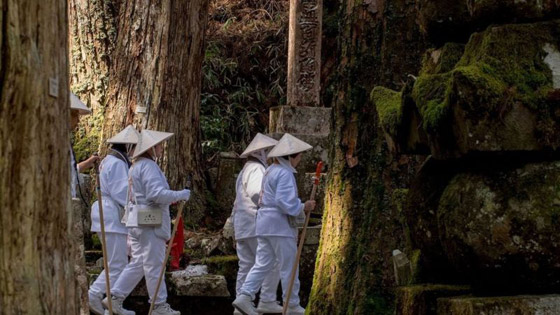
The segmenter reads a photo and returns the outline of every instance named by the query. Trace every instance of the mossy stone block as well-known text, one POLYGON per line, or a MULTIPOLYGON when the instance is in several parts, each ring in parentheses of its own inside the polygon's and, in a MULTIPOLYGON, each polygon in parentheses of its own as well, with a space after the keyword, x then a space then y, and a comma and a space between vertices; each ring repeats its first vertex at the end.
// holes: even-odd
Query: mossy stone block
POLYGON ((516 314, 517 315, 532 315, 536 314, 547 315, 553 315, 560 314, 560 295, 535 295, 533 296, 512 296, 490 297, 455 297, 438 299, 437 304, 437 314, 468 315, 476 315, 480 314, 491 315, 516 314))
POLYGON ((560 266, 557 261, 560 256, 560 237, 558 233, 558 225, 560 221, 560 161, 533 163, 520 166, 491 170, 462 172, 454 177, 442 193, 437 212, 437 218, 440 241, 451 265, 468 279, 475 289, 493 292, 525 293, 540 292, 560 289, 560 266))
POLYGON ((457 286, 437 284, 422 284, 424 285, 405 286, 397 288, 396 293, 396 314, 403 315, 433 315, 437 314, 437 302, 438 298, 444 297, 465 295, 469 293, 469 286, 457 286))

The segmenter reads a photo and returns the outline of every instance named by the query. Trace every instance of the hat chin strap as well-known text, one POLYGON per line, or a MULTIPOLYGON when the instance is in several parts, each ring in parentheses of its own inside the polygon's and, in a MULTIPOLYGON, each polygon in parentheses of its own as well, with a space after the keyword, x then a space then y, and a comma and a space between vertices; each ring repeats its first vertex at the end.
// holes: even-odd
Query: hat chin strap
POLYGON ((131 156, 133 152, 132 153, 132 149, 134 145, 131 143, 127 143, 126 145, 127 155, 130 156, 131 156))
POLYGON ((158 157, 157 156, 155 149, 155 146, 151 148, 150 147, 149 152, 148 150, 150 157, 151 155, 152 160, 156 161, 158 157))

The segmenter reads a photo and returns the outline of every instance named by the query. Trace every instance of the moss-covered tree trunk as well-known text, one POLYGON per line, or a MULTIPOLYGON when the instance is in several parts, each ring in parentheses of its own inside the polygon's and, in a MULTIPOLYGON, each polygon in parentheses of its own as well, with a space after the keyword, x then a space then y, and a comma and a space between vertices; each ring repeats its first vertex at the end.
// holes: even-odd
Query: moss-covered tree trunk
POLYGON ((67 31, 67 1, 43 0, 9 0, 0 2, 0 39, 0 86, 0 235, 0 314, 79 314, 74 275, 74 262, 71 238, 72 219, 70 205, 69 121, 67 31))
MULTIPOLYGON (((119 9, 118 34, 110 70, 109 90, 102 138, 107 139, 132 122, 139 129, 145 128, 176 133, 168 142, 163 167, 171 187, 177 189, 184 187, 187 174, 193 174, 195 191, 204 191, 205 184, 203 179, 199 120, 200 110, 201 71, 204 54, 204 39, 207 21, 208 0, 168 0, 153 2, 148 2, 137 0, 123 0, 119 9)), ((200 205, 200 209, 194 213, 190 213, 189 219, 197 220, 201 218, 204 205, 202 197, 199 193, 191 204, 200 205)))
POLYGON ((117 34, 118 12, 121 0, 68 0, 70 63, 70 83, 72 91, 79 96, 82 101, 86 102, 93 111, 92 115, 83 116, 79 129, 75 134, 75 142, 74 147, 78 160, 85 158, 98 149, 100 142, 101 131, 103 124, 104 110, 106 106, 112 56, 115 46, 117 34))
MULTIPOLYGON (((345 0, 340 3, 338 14, 338 47, 335 52, 324 51, 327 65, 334 52, 338 65, 337 78, 324 80, 332 85, 323 87, 323 91, 332 91, 333 123, 332 129, 331 168, 329 175, 320 245, 317 259, 313 286, 308 309, 308 314, 393 314, 392 289, 394 281, 391 253, 393 249, 404 249, 406 233, 398 205, 399 198, 408 184, 417 162, 405 156, 395 157, 388 152, 375 109, 369 98, 370 91, 377 85, 390 86, 399 90, 407 79, 407 74, 417 73, 425 44, 415 23, 414 1, 373 1, 345 0)), ((327 26, 331 17, 326 17, 327 26)))

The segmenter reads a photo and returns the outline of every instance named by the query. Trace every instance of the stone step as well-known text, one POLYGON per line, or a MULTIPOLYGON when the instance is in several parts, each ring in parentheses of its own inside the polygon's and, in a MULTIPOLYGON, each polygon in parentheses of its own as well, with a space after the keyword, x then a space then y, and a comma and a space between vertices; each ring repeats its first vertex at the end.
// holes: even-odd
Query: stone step
MULTIPOLYGON (((322 225, 316 225, 314 226, 308 226, 307 230, 306 231, 306 236, 304 244, 305 246, 309 246, 313 247, 319 245, 321 229, 322 229, 322 225)), ((299 228, 300 234, 303 228, 299 228)))
MULTIPOLYGON (((233 314, 234 309, 231 304, 234 298, 232 297, 202 297, 168 296, 167 303, 169 303, 174 310, 180 311, 182 315, 206 315, 229 314, 233 314)), ((129 296, 125 301, 123 305, 126 309, 134 311, 138 314, 148 314, 150 306, 147 297, 129 296)))
MULTIPOLYGON (((440 284, 421 284, 417 285, 413 285, 398 287, 396 291, 396 314, 409 315, 415 315, 436 314, 436 310, 438 306, 438 298, 468 294, 470 289, 468 286, 460 286, 440 284)), ((443 314, 453 314, 451 313, 440 313, 443 314)))
MULTIPOLYGON (((166 272, 165 277, 168 293, 170 296, 185 297, 230 297, 230 293, 228 289, 226 279, 224 275, 203 274, 193 274, 183 270, 180 271, 166 272)), ((142 280, 129 296, 136 297, 148 297, 145 281, 142 280)), ((90 268, 89 277, 90 275, 90 283, 96 279, 100 272, 101 268, 96 267, 94 268, 90 268)))
POLYGON ((560 295, 555 294, 553 295, 535 295, 513 296, 483 297, 459 297, 441 298, 437 300, 437 315, 450 314, 473 315, 478 314, 495 315, 510 314, 529 315, 536 314, 549 315, 560 314, 560 295))

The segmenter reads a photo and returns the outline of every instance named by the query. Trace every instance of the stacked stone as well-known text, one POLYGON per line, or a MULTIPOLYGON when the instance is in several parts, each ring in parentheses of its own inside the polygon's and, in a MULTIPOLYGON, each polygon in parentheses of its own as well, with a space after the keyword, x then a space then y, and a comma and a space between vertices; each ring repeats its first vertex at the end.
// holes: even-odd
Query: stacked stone
POLYGON ((420 20, 428 36, 446 39, 456 31, 483 30, 464 38, 452 38, 463 43, 448 42, 427 52, 420 73, 400 91, 392 91, 382 87, 375 88, 371 94, 390 148, 399 153, 430 155, 410 188, 404 209, 408 222, 411 248, 418 251, 416 283, 469 284, 472 288, 471 293, 495 296, 491 298, 460 297, 438 298, 452 295, 448 292, 433 294, 430 287, 400 288, 396 308, 409 310, 404 314, 422 314, 419 310, 428 308, 439 314, 451 314, 560 313, 558 296, 539 294, 559 292, 560 286, 560 237, 556 231, 560 220, 560 64, 560 19, 560 6, 555 2, 515 1, 485 1, 468 6, 459 0, 440 7, 433 1, 418 1, 420 20), (532 23, 494 25, 484 29, 490 23, 529 21, 532 23), (522 297, 498 297, 512 294, 530 294, 522 297), (417 296, 431 296, 429 303, 417 296), (419 301, 421 305, 406 305, 419 301))

